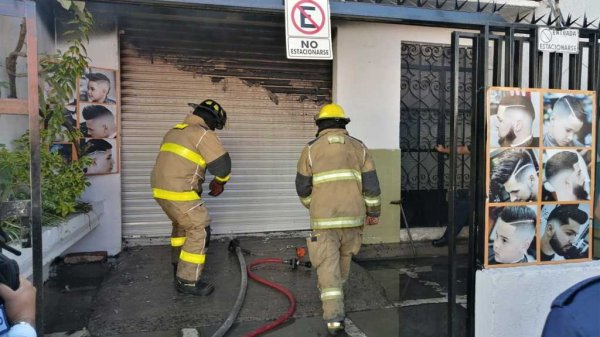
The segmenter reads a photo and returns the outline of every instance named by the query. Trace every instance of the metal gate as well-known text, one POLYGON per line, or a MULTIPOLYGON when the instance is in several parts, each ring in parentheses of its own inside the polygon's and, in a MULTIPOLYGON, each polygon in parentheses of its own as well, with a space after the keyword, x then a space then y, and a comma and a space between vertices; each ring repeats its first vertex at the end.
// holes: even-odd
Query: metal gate
MULTIPOLYGON (((468 43, 472 44, 474 65, 470 98, 470 103, 474 110, 471 119, 471 132, 473 136, 471 146, 471 169, 470 190, 472 209, 472 216, 469 222, 469 243, 468 316, 469 336, 474 336, 475 284, 475 271, 482 268, 485 230, 476 224, 485 224, 485 141, 487 125, 485 112, 486 102, 486 87, 491 86, 524 87, 535 88, 597 90, 599 85, 599 45, 600 31, 591 28, 586 19, 579 30, 579 43, 580 53, 569 55, 567 59, 563 54, 542 52, 537 49, 539 21, 534 16, 529 24, 519 22, 505 25, 487 25, 480 28, 479 33, 465 32, 456 32, 452 33, 451 58, 451 79, 450 90, 451 112, 449 120, 450 132, 449 148, 454 148, 461 143, 461 108, 463 100, 461 52, 462 45, 468 43), (588 67, 583 66, 584 60, 588 67)), ((450 154, 448 203, 449 243, 448 336, 456 336, 456 271, 454 229, 454 208, 461 167, 459 158, 455 151, 450 154)), ((569 26, 575 24, 570 18, 565 21, 554 19, 550 15, 546 25, 569 26)))
MULTIPOLYGON (((402 156, 401 185, 404 211, 408 222, 418 227, 430 227, 446 223, 449 164, 446 155, 434 150, 437 144, 448 146, 450 105, 451 56, 452 49, 449 45, 403 42, 401 49, 401 113, 400 144, 402 156)), ((460 108, 457 122, 459 126, 458 144, 470 145, 471 125, 471 102, 473 58, 473 50, 469 47, 461 47, 459 51, 459 62, 460 108)), ((470 164, 468 157, 460 156, 456 188, 467 191, 470 181, 470 164)))
POLYGON ((285 35, 283 17, 270 15, 230 13, 215 11, 172 11, 169 15, 150 9, 139 9, 135 14, 121 18, 122 130, 122 178, 123 238, 169 236, 171 230, 170 221, 153 199, 149 184, 150 173, 164 133, 175 124, 180 122, 187 112, 187 103, 210 97, 221 103, 228 112, 227 128, 217 132, 233 161, 233 174, 224 194, 218 198, 203 197, 211 214, 213 233, 242 233, 309 229, 308 218, 297 197, 293 183, 298 156, 304 145, 314 137, 315 129, 313 117, 321 103, 331 100, 331 61, 286 60, 285 45, 280 42, 285 35))

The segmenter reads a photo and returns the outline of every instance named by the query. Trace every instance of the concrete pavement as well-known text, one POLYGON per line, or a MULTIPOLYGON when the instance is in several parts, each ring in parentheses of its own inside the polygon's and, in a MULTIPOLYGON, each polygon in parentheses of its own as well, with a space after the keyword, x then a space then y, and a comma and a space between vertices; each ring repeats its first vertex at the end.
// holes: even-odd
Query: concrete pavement
MULTIPOLYGON (((149 246, 130 248, 108 263, 73 265, 59 265, 56 276, 48 283, 46 291, 46 332, 74 331, 86 328, 91 336, 124 337, 210 336, 224 320, 236 298, 240 281, 239 265, 236 256, 227 251, 228 239, 212 240, 207 259, 205 277, 216 285, 216 291, 209 297, 193 297, 180 294, 174 291, 168 246, 149 246)), ((386 337, 390 336, 437 337, 445 335, 446 313, 446 257, 439 258, 372 261, 353 264, 350 277, 345 287, 348 332, 350 336, 386 337)), ((264 336, 327 336, 323 324, 315 271, 302 268, 292 271, 287 265, 263 265, 256 270, 259 275, 278 282, 294 292, 298 303, 294 318, 282 327, 264 336)), ((279 293, 249 280, 248 292, 241 312, 233 328, 227 336, 241 336, 264 323, 275 319, 287 309, 287 300, 279 293)), ((306 245, 302 238, 241 238, 242 245, 254 254, 245 257, 248 263, 257 258, 270 257, 292 258, 295 254, 295 247, 306 245)), ((464 332, 465 304, 456 308, 460 318, 459 327, 464 332)), ((463 281, 466 276, 466 263, 462 258, 459 262, 459 276, 463 281)), ((466 303, 464 281, 459 288, 459 303, 466 303)))

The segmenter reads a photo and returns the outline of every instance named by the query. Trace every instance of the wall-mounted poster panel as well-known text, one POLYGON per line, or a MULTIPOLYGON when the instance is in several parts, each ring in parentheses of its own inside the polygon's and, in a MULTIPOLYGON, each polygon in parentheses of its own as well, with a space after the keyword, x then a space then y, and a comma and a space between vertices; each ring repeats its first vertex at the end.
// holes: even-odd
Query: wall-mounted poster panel
POLYGON ((498 87, 489 87, 487 93, 487 115, 488 119, 486 181, 486 234, 485 266, 489 268, 540 264, 591 260, 593 204, 596 143, 595 124, 596 119, 595 92, 546 89, 533 89, 498 87))
POLYGON ((92 165, 86 169, 86 174, 90 175, 111 174, 119 172, 120 126, 120 105, 118 100, 119 74, 117 70, 102 68, 91 66, 82 77, 78 79, 78 89, 77 97, 67 108, 69 112, 64 113, 73 119, 84 138, 80 142, 80 155, 92 158, 92 165))

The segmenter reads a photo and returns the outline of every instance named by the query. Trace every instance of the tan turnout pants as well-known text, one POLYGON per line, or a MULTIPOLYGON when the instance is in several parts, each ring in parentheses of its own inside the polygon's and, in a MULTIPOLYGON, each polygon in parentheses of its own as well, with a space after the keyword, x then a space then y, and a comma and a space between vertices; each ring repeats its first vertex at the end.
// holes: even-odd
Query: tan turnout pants
POLYGON ((323 319, 328 322, 339 321, 345 319, 343 286, 348 277, 352 256, 359 252, 362 241, 362 227, 353 227, 355 228, 312 230, 311 237, 307 238, 307 245, 311 262, 316 269, 318 277, 318 286, 323 309, 323 319))
POLYGON ((172 222, 172 234, 171 238, 172 256, 172 263, 177 265, 177 269, 176 276, 185 281, 190 282, 196 282, 200 277, 204 266, 206 253, 206 240, 207 236, 206 227, 209 226, 211 220, 206 208, 200 200, 190 201, 172 201, 161 199, 155 199, 172 222))

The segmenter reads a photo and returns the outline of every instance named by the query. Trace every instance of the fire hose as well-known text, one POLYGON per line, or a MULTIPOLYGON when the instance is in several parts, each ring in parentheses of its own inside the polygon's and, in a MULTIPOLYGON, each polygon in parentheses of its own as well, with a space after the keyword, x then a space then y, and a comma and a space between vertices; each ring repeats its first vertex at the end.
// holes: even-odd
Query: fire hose
POLYGON ((287 311, 273 322, 268 323, 251 332, 244 335, 244 337, 254 337, 273 329, 286 321, 295 313, 296 307, 296 300, 293 294, 286 288, 277 283, 265 279, 260 277, 253 272, 252 273, 252 268, 258 265, 268 263, 273 263, 280 264, 284 263, 284 260, 279 258, 266 258, 262 259, 259 259, 253 262, 248 266, 247 271, 250 278, 262 284, 272 288, 278 291, 286 296, 290 304, 287 311))
POLYGON ((241 248, 237 239, 230 241, 229 248, 230 251, 235 251, 240 264, 241 276, 241 281, 240 290, 235 303, 226 320, 211 337, 223 337, 231 327, 240 310, 244 300, 247 288, 247 276, 262 284, 272 288, 283 294, 288 300, 289 306, 286 312, 278 317, 275 321, 267 323, 259 328, 244 335, 244 337, 255 337, 273 329, 287 321, 295 313, 296 305, 296 300, 292 292, 278 283, 267 280, 255 274, 252 270, 256 266, 269 263, 280 264, 288 264, 292 266, 292 269, 296 269, 300 266, 310 268, 312 264, 308 261, 304 263, 305 248, 296 248, 297 258, 286 260, 279 258, 264 258, 255 260, 247 267, 243 256, 243 252, 249 254, 249 251, 241 248))
POLYGON ((247 282, 246 265, 242 250, 239 246, 239 241, 237 245, 232 241, 229 246, 229 250, 232 251, 234 250, 236 254, 239 261, 240 267, 241 280, 240 289, 237 297, 233 307, 224 323, 220 326, 218 330, 211 337, 220 337, 224 336, 231 327, 234 321, 238 315, 240 311, 246 294, 247 286, 247 282))

